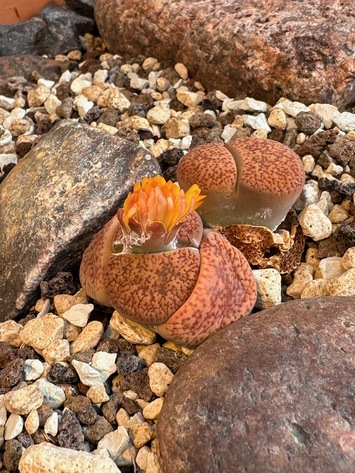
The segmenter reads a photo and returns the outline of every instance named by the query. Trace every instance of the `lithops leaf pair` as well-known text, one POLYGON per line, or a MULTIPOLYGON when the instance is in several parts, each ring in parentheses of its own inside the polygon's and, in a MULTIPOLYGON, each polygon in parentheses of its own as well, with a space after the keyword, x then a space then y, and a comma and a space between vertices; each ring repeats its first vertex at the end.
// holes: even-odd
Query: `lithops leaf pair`
POLYGON ((239 138, 224 145, 214 143, 198 146, 182 157, 178 165, 177 174, 178 181, 183 189, 187 189, 192 183, 196 183, 207 197, 199 210, 199 214, 207 224, 225 226, 235 224, 245 224, 268 227, 272 232, 278 227, 302 191, 305 179, 304 169, 301 161, 297 154, 281 143, 271 140, 255 138, 239 138))
POLYGON ((208 337, 211 333, 249 313, 253 307, 256 299, 256 283, 248 263, 240 251, 231 245, 222 235, 211 230, 204 230, 201 219, 195 210, 203 201, 198 185, 194 185, 185 192, 176 184, 158 177, 143 179, 142 183, 137 183, 122 207, 96 236, 83 255, 80 271, 80 279, 83 287, 89 296, 100 303, 114 308, 130 319, 150 327, 167 339, 186 346, 196 346, 208 337))

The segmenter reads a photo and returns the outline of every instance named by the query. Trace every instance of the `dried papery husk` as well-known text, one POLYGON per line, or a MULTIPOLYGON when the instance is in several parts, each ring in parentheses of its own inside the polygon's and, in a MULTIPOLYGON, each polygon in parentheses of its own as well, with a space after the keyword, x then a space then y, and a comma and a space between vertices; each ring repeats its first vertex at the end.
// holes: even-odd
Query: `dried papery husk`
POLYGON ((293 210, 291 210, 284 221, 274 233, 266 227, 239 224, 222 227, 214 227, 214 230, 225 236, 229 242, 243 253, 250 265, 263 269, 266 268, 275 268, 282 274, 286 274, 291 272, 300 264, 305 244, 305 238, 293 210))

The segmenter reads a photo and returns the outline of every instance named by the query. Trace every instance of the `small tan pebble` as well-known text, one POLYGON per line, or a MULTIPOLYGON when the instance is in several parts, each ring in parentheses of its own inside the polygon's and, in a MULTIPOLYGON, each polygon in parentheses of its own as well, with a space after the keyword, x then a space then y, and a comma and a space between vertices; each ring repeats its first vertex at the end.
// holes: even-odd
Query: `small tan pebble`
POLYGON ((177 118, 170 118, 166 123, 164 128, 166 136, 168 139, 173 138, 181 138, 190 134, 190 126, 188 120, 181 119, 177 118))
POLYGON ((68 360, 70 356, 70 348, 69 341, 65 339, 58 339, 50 343, 47 347, 42 350, 42 355, 46 362, 51 365, 68 360))
POLYGON ((62 62, 64 62, 69 61, 68 57, 62 54, 57 54, 54 59, 57 61, 62 62))
POLYGON ((324 239, 328 237, 332 234, 332 224, 328 217, 324 214, 317 204, 311 204, 302 211, 298 217, 299 222, 305 235, 311 237, 314 241, 318 241, 324 239))
POLYGON ((159 139, 158 141, 149 148, 149 151, 157 158, 162 154, 169 149, 169 141, 164 139, 159 139))
POLYGON ((137 323, 130 320, 120 315, 118 311, 114 311, 111 318, 110 323, 110 327, 128 341, 132 343, 147 345, 154 343, 156 338, 156 334, 150 330, 137 323))
POLYGON ((94 304, 83 304, 79 303, 72 306, 62 314, 63 319, 67 320, 69 322, 74 325, 82 328, 86 326, 90 315, 94 309, 94 304))
POLYGON ((130 466, 134 465, 137 452, 137 449, 132 445, 131 445, 120 455, 115 458, 115 462, 117 466, 121 467, 126 466, 130 466))
POLYGON ((158 418, 164 402, 164 398, 157 398, 151 402, 146 405, 143 409, 143 414, 145 418, 150 420, 154 420, 158 418))
POLYGON ((34 307, 34 310, 37 312, 41 312, 46 305, 47 304, 46 299, 38 299, 34 307))
POLYGON ((147 465, 147 467, 145 471, 145 473, 161 473, 161 467, 160 469, 158 458, 156 454, 153 451, 148 454, 147 465))
POLYGON ((154 438, 151 442, 150 446, 152 451, 153 452, 158 455, 159 449, 159 443, 157 438, 154 438))
POLYGON ((139 397, 137 393, 132 390, 126 390, 128 391, 124 391, 124 396, 129 399, 133 400, 137 400, 139 397))
POLYGON ((82 90, 81 94, 89 100, 87 101, 97 102, 98 99, 102 93, 107 87, 105 84, 101 83, 99 84, 95 84, 91 86, 87 87, 82 90))
POLYGON ((114 135, 118 133, 118 129, 117 128, 106 124, 101 122, 101 123, 98 124, 96 128, 111 135, 114 135))
POLYGON ((351 130, 347 132, 347 137, 351 140, 355 140, 355 130, 351 130))
POLYGON ((76 61, 80 61, 82 58, 82 54, 80 50, 72 50, 67 54, 67 58, 70 60, 76 61))
POLYGON ((142 399, 138 399, 140 398, 136 399, 136 403, 143 409, 145 408, 147 404, 149 404, 148 402, 142 399))
POLYGON ((180 63, 176 63, 178 64, 175 64, 174 68, 177 73, 181 78, 181 79, 186 80, 188 79, 188 71, 184 64, 180 63))
POLYGON ((309 264, 305 263, 301 263, 299 267, 295 270, 294 277, 292 284, 287 288, 286 293, 294 299, 298 299, 301 295, 306 286, 310 283, 313 279, 314 268, 309 264))
POLYGON ((351 184, 355 182, 355 178, 350 175, 351 174, 345 173, 340 177, 340 182, 346 184, 351 184))
POLYGON ((269 125, 274 128, 285 130, 287 126, 287 117, 285 113, 282 109, 278 108, 273 108, 270 113, 267 120, 269 125))
POLYGON ((266 309, 272 307, 281 303, 281 275, 276 269, 270 268, 265 269, 253 270, 253 272, 257 285, 257 298, 255 306, 258 308, 266 309))
POLYGON ((48 346, 55 340, 63 338, 64 330, 64 320, 57 316, 51 313, 49 313, 41 317, 33 319, 28 321, 20 333, 21 342, 38 350, 42 350, 48 346))
POLYGON ((175 344, 174 342, 168 341, 163 344, 164 349, 165 348, 168 348, 175 351, 183 351, 183 348, 179 345, 175 344))
POLYGON ((301 133, 298 134, 296 138, 296 143, 299 144, 303 144, 305 142, 306 136, 305 134, 301 132, 301 133))
POLYGON ((159 362, 155 362, 148 368, 148 372, 150 389, 158 396, 163 396, 165 395, 170 384, 174 376, 171 370, 163 363, 159 362))
POLYGON ((135 130, 149 130, 150 126, 149 122, 146 118, 138 116, 131 116, 117 124, 117 128, 119 128, 119 126, 127 126, 135 130))
POLYGON ((33 130, 33 122, 28 118, 24 118, 22 119, 14 119, 8 129, 14 137, 17 137, 26 133, 30 132, 31 127, 31 125, 33 130))
POLYGON ((302 160, 304 167, 306 173, 309 174, 313 171, 315 164, 315 160, 313 156, 309 154, 302 157, 302 160))
POLYGON ((197 92, 192 92, 188 90, 184 90, 183 88, 179 88, 177 91, 176 98, 183 104, 187 107, 192 107, 199 104, 203 101, 203 97, 197 92))
POLYGON ((146 444, 155 437, 155 432, 147 422, 146 422, 141 423, 136 425, 132 425, 130 428, 132 434, 133 440, 133 444, 136 448, 140 448, 144 445, 146 444))
POLYGON ((116 417, 117 424, 120 426, 124 426, 124 427, 128 428, 130 421, 130 417, 126 410, 124 408, 120 408, 117 412, 116 417))
POLYGON ((101 62, 107 61, 111 59, 113 59, 113 54, 109 53, 104 53, 100 55, 99 60, 101 62))
POLYGON ((158 125, 162 125, 166 123, 169 119, 171 115, 171 111, 169 107, 166 103, 160 102, 158 102, 158 104, 147 112, 147 118, 150 123, 158 125))
POLYGON ((150 448, 145 445, 139 449, 137 453, 136 459, 136 463, 139 468, 144 471, 146 470, 148 457, 149 452, 151 452, 150 448))
POLYGON ((97 404, 109 401, 109 397, 104 386, 105 385, 95 385, 90 387, 86 394, 87 397, 91 400, 93 404, 97 404))
POLYGON ((51 93, 50 89, 43 85, 40 85, 35 88, 30 90, 27 95, 27 100, 30 107, 39 107, 44 104, 45 101, 47 100, 51 93))
POLYGON ((320 261, 319 266, 316 272, 315 277, 320 279, 329 280, 341 276, 345 271, 345 270, 342 264, 342 258, 340 257, 334 256, 325 258, 320 261))
POLYGON ((4 439, 6 440, 10 440, 15 438, 22 432, 24 424, 23 418, 20 415, 11 413, 7 421, 5 427, 4 439))
POLYGON ((156 80, 156 88, 159 92, 163 92, 167 90, 171 85, 169 81, 166 78, 162 77, 158 77, 156 80))
POLYGON ((316 279, 312 281, 311 281, 307 284, 302 292, 301 297, 302 298, 324 297, 329 295, 329 293, 327 289, 327 280, 321 279, 316 279))
POLYGON ((325 172, 330 174, 334 176, 336 176, 342 173, 343 171, 343 167, 334 163, 330 163, 325 172))
POLYGON ((77 353, 82 351, 86 351, 92 348, 95 348, 99 342, 104 331, 103 324, 99 321, 92 321, 85 327, 83 329, 79 336, 73 341, 72 346, 72 353, 77 353))
POLYGON ((330 211, 328 215, 329 220, 334 224, 343 222, 345 220, 349 217, 348 213, 341 205, 337 204, 335 204, 330 211))
POLYGON ((354 268, 355 268, 355 246, 353 247, 348 248, 341 259, 341 262, 344 269, 347 270, 354 268))
POLYGON ((153 363, 158 349, 160 348, 160 344, 156 343, 148 346, 136 346, 137 352, 139 357, 143 359, 146 363, 148 367, 153 363))
POLYGON ((333 204, 331 196, 329 192, 327 191, 323 191, 320 196, 320 198, 316 205, 321 209, 324 214, 324 215, 328 216, 329 212, 333 208, 333 204))
POLYGON ((126 98, 124 94, 117 89, 119 88, 108 88, 101 93, 97 100, 97 105, 100 107, 111 107, 116 109, 122 113, 128 109, 130 105, 130 101, 126 98))
POLYGON ((58 315, 62 316, 64 312, 70 309, 74 305, 78 303, 77 298, 68 294, 56 294, 58 295, 54 296, 54 301, 53 299, 55 309, 58 315))
POLYGON ((318 257, 318 248, 314 247, 311 247, 307 249, 305 259, 306 263, 310 264, 314 269, 315 270, 318 268, 320 260, 318 257))
POLYGON ((44 106, 48 114, 52 114, 56 112, 57 107, 62 103, 54 94, 50 94, 46 101, 44 102, 44 106))
POLYGON ((37 409, 32 409, 28 415, 25 421, 25 428, 27 432, 31 435, 35 433, 39 427, 39 417, 37 409))
POLYGON ((3 402, 8 412, 21 415, 25 415, 29 414, 32 410, 40 407, 43 403, 44 397, 40 389, 34 384, 30 384, 14 391, 10 391, 4 395, 3 402))
POLYGON ((351 268, 344 273, 340 276, 336 278, 329 280, 327 284, 327 289, 330 296, 355 296, 355 268, 351 268))
POLYGON ((142 66, 143 70, 148 71, 150 71, 158 62, 158 60, 156 58, 152 57, 148 57, 143 61, 142 66))
POLYGON ((268 131, 263 129, 258 129, 254 131, 250 136, 254 138, 259 138, 266 139, 268 135, 268 131))
POLYGON ((71 343, 72 342, 78 337, 81 332, 82 329, 81 328, 71 324, 69 322, 65 321, 64 331, 64 335, 63 335, 66 340, 71 343))

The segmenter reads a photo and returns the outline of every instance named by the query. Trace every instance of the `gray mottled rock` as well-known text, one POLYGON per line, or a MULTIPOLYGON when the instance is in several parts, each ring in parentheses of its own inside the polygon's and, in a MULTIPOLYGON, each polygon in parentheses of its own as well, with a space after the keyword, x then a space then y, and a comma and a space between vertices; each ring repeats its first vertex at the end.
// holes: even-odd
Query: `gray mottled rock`
POLYGON ((160 0, 98 0, 95 9, 95 18, 100 32, 106 44, 111 51, 120 53, 152 55, 160 60, 183 63, 187 68, 190 76, 198 79, 209 89, 218 88, 232 97, 237 94, 238 98, 247 96, 273 103, 281 96, 307 103, 317 102, 345 106, 353 104, 355 99, 353 70, 355 66, 354 53, 354 42, 350 34, 355 28, 354 16, 348 13, 353 7, 353 0, 315 0, 311 2, 279 0, 261 3, 254 0, 160 0))
POLYGON ((354 438, 355 425, 353 392, 355 371, 355 330, 354 315, 355 297, 328 297, 289 302, 244 318, 215 334, 196 350, 178 372, 171 384, 160 415, 157 432, 164 473, 240 472, 257 473, 335 473, 353 473, 355 469, 354 438))
POLYGON ((0 186, 0 255, 0 320, 13 317, 27 309, 37 296, 40 282, 51 278, 60 271, 69 270, 79 263, 83 251, 93 234, 101 228, 115 213, 134 184, 144 176, 158 174, 160 169, 154 157, 137 145, 116 136, 112 136, 88 126, 64 119, 52 129, 20 162, 6 178, 0 186))
POLYGON ((22 23, 16 23, 12 25, 0 25, 0 56, 8 56, 20 54, 37 54, 41 55, 46 54, 53 56, 60 53, 65 54, 71 50, 80 49, 81 45, 79 35, 92 30, 94 26, 93 20, 79 15, 73 11, 67 11, 57 6, 51 5, 43 9, 38 16, 22 23))

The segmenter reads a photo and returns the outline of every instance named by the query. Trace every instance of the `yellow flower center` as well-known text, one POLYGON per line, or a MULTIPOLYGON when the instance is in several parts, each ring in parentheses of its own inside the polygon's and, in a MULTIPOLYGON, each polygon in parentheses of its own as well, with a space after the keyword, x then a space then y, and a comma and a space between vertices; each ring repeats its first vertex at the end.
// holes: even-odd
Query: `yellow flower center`
POLYGON ((140 224, 142 229, 146 229, 148 225, 154 222, 159 222, 163 224, 167 232, 170 232, 177 224, 181 222, 186 215, 200 206, 205 196, 200 195, 201 190, 195 183, 185 192, 181 189, 178 184, 171 181, 167 181, 161 176, 157 176, 153 178, 143 178, 142 183, 136 183, 132 192, 130 192, 123 205, 123 220, 128 228, 131 218, 140 224))

